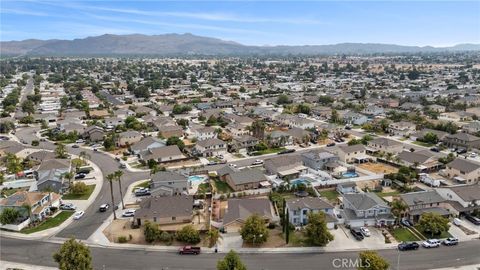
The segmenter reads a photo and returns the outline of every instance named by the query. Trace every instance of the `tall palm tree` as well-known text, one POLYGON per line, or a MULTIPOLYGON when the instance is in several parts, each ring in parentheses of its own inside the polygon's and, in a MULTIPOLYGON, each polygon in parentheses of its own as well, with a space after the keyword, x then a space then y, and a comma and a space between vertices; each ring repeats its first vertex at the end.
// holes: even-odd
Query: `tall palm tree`
POLYGON ((391 206, 391 211, 393 215, 397 218, 397 222, 401 219, 407 210, 408 207, 402 200, 396 199, 392 201, 391 206))
POLYGON ((73 172, 68 172, 64 174, 64 178, 68 180, 69 189, 71 186, 71 181, 74 177, 74 176, 73 172))
POLYGON ((114 221, 115 220, 117 219, 115 211, 115 206, 113 190, 113 181, 115 181, 116 177, 114 173, 113 173, 106 175, 106 178, 110 185, 110 189, 112 204, 112 209, 114 217, 114 221))
POLYGON ((119 188, 121 199, 122 205, 122 209, 125 209, 125 206, 123 196, 121 181, 121 177, 123 176, 123 172, 120 170, 118 170, 114 172, 115 178, 116 176, 116 181, 118 182, 119 188))

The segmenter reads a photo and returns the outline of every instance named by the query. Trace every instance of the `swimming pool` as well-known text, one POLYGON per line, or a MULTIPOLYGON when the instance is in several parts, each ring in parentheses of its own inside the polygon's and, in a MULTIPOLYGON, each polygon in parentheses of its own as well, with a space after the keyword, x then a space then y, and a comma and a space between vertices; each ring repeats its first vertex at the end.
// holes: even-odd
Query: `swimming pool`
POLYGON ((205 176, 197 175, 192 175, 194 176, 189 176, 188 179, 188 181, 192 183, 193 182, 197 183, 198 182, 202 182, 207 179, 206 178, 205 176))
POLYGON ((359 176, 359 174, 355 172, 346 172, 342 174, 342 177, 345 178, 354 178, 359 176))
POLYGON ((310 184, 310 181, 306 179, 302 178, 298 178, 298 179, 291 180, 290 183, 293 187, 294 186, 301 184, 307 185, 310 184))

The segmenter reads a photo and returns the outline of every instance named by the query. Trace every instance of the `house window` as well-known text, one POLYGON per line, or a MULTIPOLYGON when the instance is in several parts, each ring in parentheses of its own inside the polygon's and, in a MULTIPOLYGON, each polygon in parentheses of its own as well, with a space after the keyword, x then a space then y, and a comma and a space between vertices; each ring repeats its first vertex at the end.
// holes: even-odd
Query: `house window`
POLYGON ((172 221, 175 221, 176 219, 176 217, 172 217, 172 221))
POLYGON ((303 215, 307 215, 308 214, 308 210, 303 210, 303 215))
POLYGON ((153 217, 153 221, 156 222, 157 222, 157 217, 153 217))

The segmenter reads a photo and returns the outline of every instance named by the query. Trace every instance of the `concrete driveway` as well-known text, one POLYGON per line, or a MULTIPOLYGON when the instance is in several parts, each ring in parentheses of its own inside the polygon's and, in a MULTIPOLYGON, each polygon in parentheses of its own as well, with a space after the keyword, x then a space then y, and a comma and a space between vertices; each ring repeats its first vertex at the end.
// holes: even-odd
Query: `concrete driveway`
POLYGON ((376 249, 387 248, 392 246, 396 246, 396 243, 389 244, 385 244, 385 239, 381 232, 381 230, 373 227, 367 227, 370 231, 371 235, 370 237, 365 237, 365 239, 361 241, 356 240, 351 234, 350 231, 341 225, 337 230, 331 230, 330 232, 334 235, 335 239, 327 245, 326 249, 345 250, 352 250, 364 248, 369 249, 376 249))

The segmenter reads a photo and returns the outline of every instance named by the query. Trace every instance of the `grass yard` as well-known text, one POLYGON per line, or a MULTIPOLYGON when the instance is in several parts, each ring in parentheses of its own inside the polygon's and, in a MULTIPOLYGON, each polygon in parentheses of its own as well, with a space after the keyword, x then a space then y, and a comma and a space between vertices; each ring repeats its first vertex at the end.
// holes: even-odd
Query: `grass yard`
POLYGON ((5 189, 1 190, 0 194, 7 197, 13 195, 15 192, 23 190, 22 188, 13 188, 11 189, 5 189))
POLYGON ((394 191, 390 192, 376 192, 376 196, 377 194, 378 196, 384 198, 382 197, 395 196, 401 194, 399 191, 394 191))
POLYGON ((339 195, 337 191, 335 190, 322 190, 324 191, 319 191, 320 195, 330 201, 335 201, 338 197, 339 195))
POLYGON ((443 232, 439 235, 434 235, 428 234, 422 231, 418 226, 418 225, 413 226, 416 228, 418 232, 422 234, 426 239, 434 238, 438 239, 442 239, 452 237, 452 235, 447 231, 443 232))
POLYGON ((136 189, 137 188, 148 188, 150 184, 150 182, 151 181, 147 180, 134 186, 133 190, 132 191, 136 189))
POLYGON ((70 194, 70 193, 63 195, 62 199, 65 200, 87 200, 90 196, 94 190, 96 185, 94 184, 90 185, 87 185, 87 192, 83 194, 70 194))
POLYGON ((277 153, 286 149, 286 148, 281 147, 283 148, 274 148, 258 151, 252 153, 251 155, 256 156, 262 155, 269 154, 277 153))
POLYGON ((197 194, 206 193, 210 192, 211 191, 210 188, 210 184, 208 183, 201 183, 198 187, 197 194))
POLYGON ((418 141, 413 141, 412 143, 420 146, 427 147, 431 147, 435 145, 433 144, 424 142, 418 141))
POLYGON ((233 191, 229 185, 225 182, 218 180, 214 180, 214 184, 218 193, 226 193, 233 192, 233 191))
POLYGON ((29 234, 41 231, 55 227, 59 226, 61 224, 72 215, 73 215, 74 211, 62 211, 54 217, 49 218, 45 221, 34 227, 21 230, 21 233, 29 234))
POLYGON ((400 228, 397 228, 392 231, 391 232, 397 241, 401 242, 406 241, 404 242, 413 241, 417 241, 421 240, 413 234, 406 228, 402 227, 398 227, 400 228))

